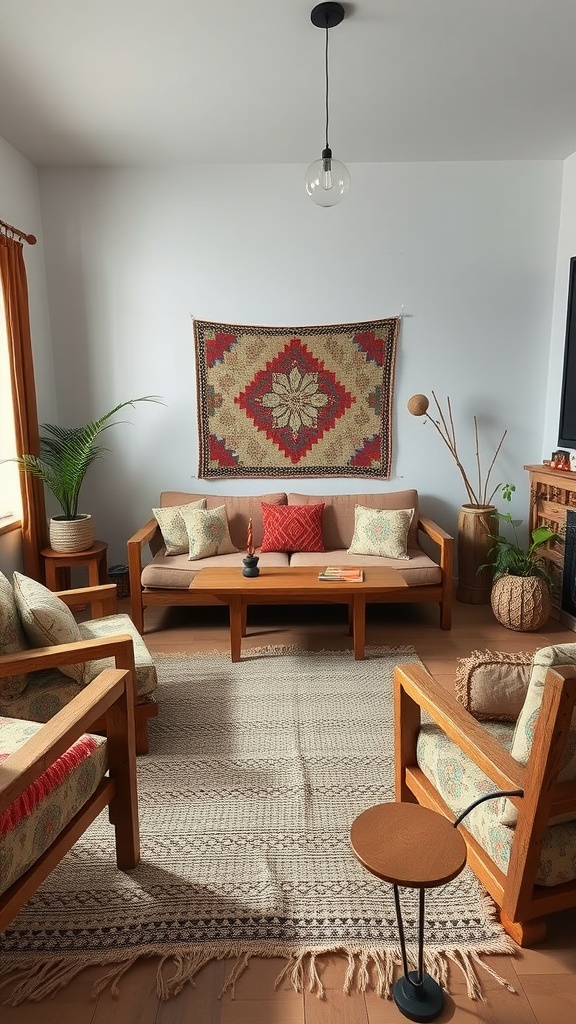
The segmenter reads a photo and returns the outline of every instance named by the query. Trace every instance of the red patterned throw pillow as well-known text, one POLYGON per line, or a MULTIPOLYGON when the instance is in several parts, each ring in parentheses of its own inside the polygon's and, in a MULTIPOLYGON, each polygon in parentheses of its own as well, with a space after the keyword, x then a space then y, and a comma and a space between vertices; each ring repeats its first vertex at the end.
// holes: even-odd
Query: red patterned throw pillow
POLYGON ((321 552, 325 550, 322 537, 322 522, 324 503, 319 503, 301 506, 295 505, 271 505, 262 503, 264 533, 261 548, 261 552, 293 552, 316 551, 321 552))

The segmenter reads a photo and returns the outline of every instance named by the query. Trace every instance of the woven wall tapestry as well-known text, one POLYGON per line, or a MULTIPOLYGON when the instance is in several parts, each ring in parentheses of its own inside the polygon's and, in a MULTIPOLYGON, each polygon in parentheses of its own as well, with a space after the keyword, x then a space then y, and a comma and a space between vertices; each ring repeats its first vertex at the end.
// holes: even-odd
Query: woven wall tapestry
POLYGON ((199 443, 199 478, 211 479, 238 477, 367 477, 388 479, 391 468, 391 413, 399 318, 327 326, 283 328, 233 325, 194 320, 198 401, 199 443))

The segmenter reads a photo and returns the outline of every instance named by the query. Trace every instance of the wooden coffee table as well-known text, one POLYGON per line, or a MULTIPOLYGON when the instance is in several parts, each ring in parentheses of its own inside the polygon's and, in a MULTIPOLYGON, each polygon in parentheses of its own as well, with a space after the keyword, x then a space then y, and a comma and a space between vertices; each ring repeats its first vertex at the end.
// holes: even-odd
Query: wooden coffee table
POLYGON ((365 606, 370 597, 403 589, 408 585, 399 571, 389 568, 364 568, 364 582, 350 583, 318 580, 318 575, 325 565, 301 567, 262 567, 258 577, 250 578, 243 576, 241 567, 206 568, 198 570, 189 590, 206 591, 230 607, 231 658, 234 663, 241 659, 241 638, 246 635, 246 609, 249 604, 274 604, 341 603, 350 606, 354 655, 356 660, 364 659, 365 639, 365 606))

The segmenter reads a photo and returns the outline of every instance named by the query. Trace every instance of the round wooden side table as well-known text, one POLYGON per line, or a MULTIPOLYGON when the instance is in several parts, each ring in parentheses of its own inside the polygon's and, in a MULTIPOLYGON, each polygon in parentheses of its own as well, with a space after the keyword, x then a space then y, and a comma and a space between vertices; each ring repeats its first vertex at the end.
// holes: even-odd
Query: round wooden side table
POLYGON ((391 883, 393 887, 404 974, 395 982, 393 994, 395 1003, 402 1014, 412 1021, 423 1022, 434 1020, 441 1012, 444 1000, 442 989, 434 979, 423 970, 424 928, 424 904, 425 890, 443 885, 458 876, 466 864, 466 847, 463 837, 445 816, 415 803, 383 803, 369 808, 357 817, 351 826, 351 843, 354 854, 363 866, 375 876, 391 883), (403 921, 398 886, 419 889, 418 960, 417 971, 409 971, 403 921))
POLYGON ((107 568, 107 553, 108 543, 96 540, 91 547, 83 551, 73 553, 56 551, 50 547, 42 548, 41 555, 44 560, 46 585, 52 591, 70 589, 70 568, 86 567, 88 575, 88 586, 94 586, 108 583, 107 568))

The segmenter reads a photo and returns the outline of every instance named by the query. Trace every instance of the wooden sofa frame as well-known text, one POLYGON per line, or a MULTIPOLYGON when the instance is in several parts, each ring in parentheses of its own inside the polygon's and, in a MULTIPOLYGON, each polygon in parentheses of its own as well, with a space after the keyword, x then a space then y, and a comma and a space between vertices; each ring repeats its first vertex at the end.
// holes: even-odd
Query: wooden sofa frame
MULTIPOLYGON (((148 544, 154 552, 162 546, 162 536, 157 520, 152 518, 130 538, 127 545, 131 602, 131 617, 139 633, 144 634, 144 609, 149 607, 194 606, 221 605, 220 601, 203 591, 196 592, 192 589, 145 588, 141 583, 143 549, 148 544)), ((429 518, 420 516, 418 522, 418 530, 440 549, 438 562, 441 572, 441 581, 437 584, 400 588, 392 594, 383 595, 382 601, 392 603, 406 603, 437 602, 440 607, 440 627, 447 630, 451 629, 453 581, 453 559, 454 539, 429 518)))
POLYGON ((110 820, 115 832, 117 866, 122 870, 134 869, 140 858, 140 847, 137 796, 134 711, 133 642, 128 635, 112 639, 87 641, 30 651, 1 659, 0 677, 19 671, 59 667, 64 664, 75 664, 80 658, 113 657, 124 667, 104 670, 19 749, 7 757, 0 766, 0 813, 4 812, 36 779, 84 733, 105 719, 109 770, 94 793, 34 864, 0 896, 0 931, 4 930, 42 882, 102 810, 108 805, 110 820))
POLYGON ((395 800, 417 802, 441 813, 454 822, 455 816, 434 786, 417 765, 416 748, 422 709, 494 783, 494 790, 523 790, 523 797, 511 798, 518 810, 518 821, 514 831, 508 870, 505 875, 466 827, 465 821, 459 826, 467 845, 468 863, 497 904, 503 926, 520 946, 532 945, 546 937, 546 914, 576 906, 576 880, 550 887, 537 885, 535 881, 540 859, 543 837, 551 817, 576 810, 576 781, 556 783, 569 731, 576 698, 576 675, 574 669, 548 669, 530 757, 525 767, 515 760, 450 693, 420 666, 405 665, 395 668, 395 800))

